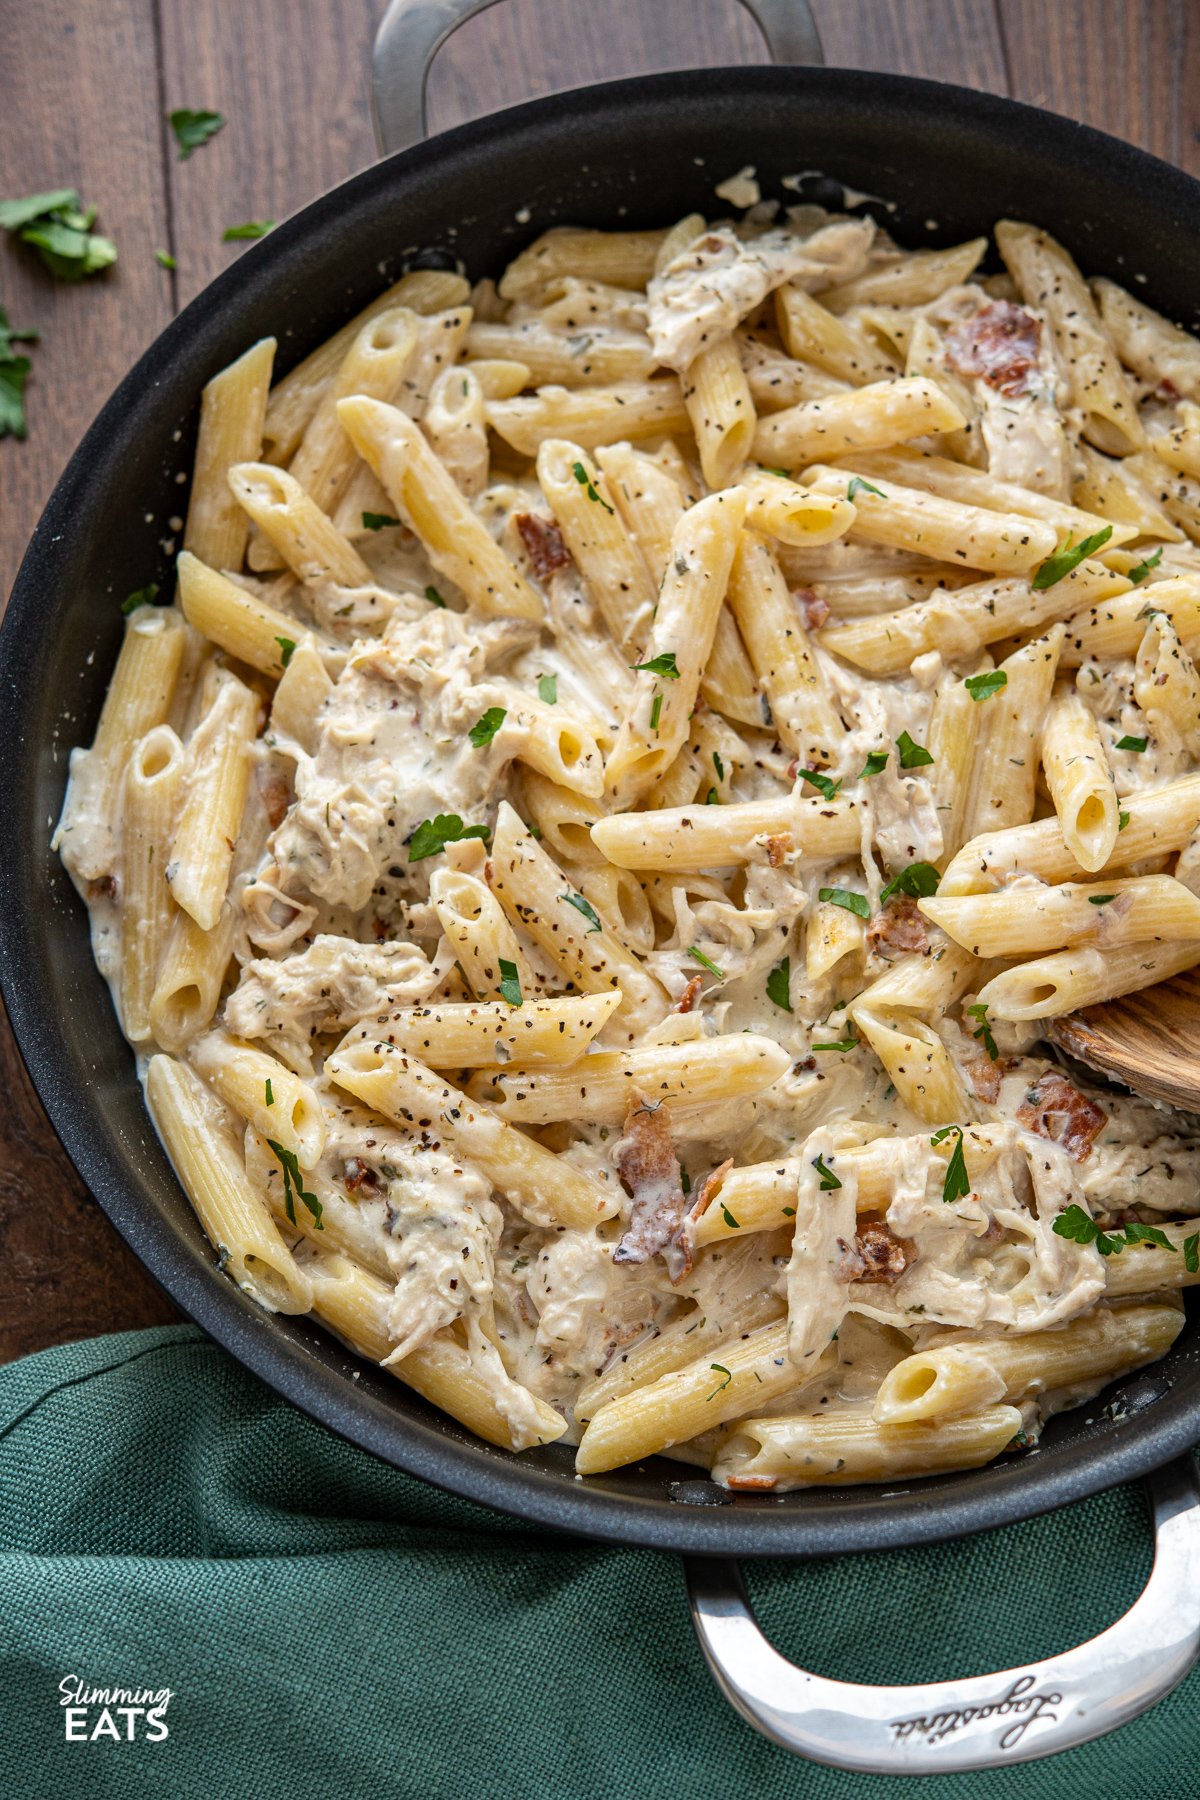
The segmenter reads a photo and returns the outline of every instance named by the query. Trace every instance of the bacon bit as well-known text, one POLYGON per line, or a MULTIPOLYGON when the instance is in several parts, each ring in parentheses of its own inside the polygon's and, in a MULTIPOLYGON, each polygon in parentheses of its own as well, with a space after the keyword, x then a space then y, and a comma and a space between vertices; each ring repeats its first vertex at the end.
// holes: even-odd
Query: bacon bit
POLYGON ((569 565, 571 558, 561 531, 556 522, 531 513, 519 513, 514 516, 514 522, 534 574, 540 582, 569 565))
POLYGON ((1060 1073, 1048 1070, 1029 1090, 1016 1115, 1017 1121, 1027 1129, 1059 1143, 1073 1160, 1080 1163, 1088 1157, 1096 1138, 1107 1122, 1107 1113, 1081 1093, 1060 1073))
POLYGON ((109 873, 88 882, 87 889, 87 898, 89 903, 104 898, 115 900, 119 894, 115 876, 109 873))
POLYGON ((800 767, 800 763, 799 758, 792 758, 788 763, 786 772, 788 780, 794 783, 799 773, 800 767))
POLYGON ((377 941, 382 942, 387 940, 389 935, 389 929, 387 921, 377 915, 371 921, 373 933, 377 941))
POLYGON ((1173 401, 1181 398, 1180 391, 1169 378, 1163 377, 1159 383, 1157 391, 1158 396, 1164 399, 1173 401))
POLYGON ((767 837, 766 844, 769 866, 773 869, 777 869, 783 866, 793 846, 790 833, 785 832, 767 837))
POLYGON ((694 1264, 692 1234, 693 1227, 720 1191, 726 1177, 733 1165, 733 1159, 729 1158, 706 1177, 680 1227, 667 1246, 664 1257, 672 1284, 676 1285, 691 1273, 694 1264))
POLYGON ((966 1073, 974 1094, 988 1104, 995 1104, 999 1097, 1003 1076, 1012 1066, 1012 1059, 1001 1057, 994 1061, 986 1055, 980 1055, 966 1065, 966 1073))
POLYGON ((615 1147, 614 1158, 622 1182, 634 1200, 629 1225, 613 1253, 615 1264, 642 1263, 662 1251, 681 1228, 685 1207, 680 1168, 672 1140, 669 1113, 664 1105, 653 1106, 636 1088, 629 1098, 624 1124, 624 1135, 615 1147))
POLYGON ((861 1225, 856 1235, 855 1248, 865 1267, 865 1272, 857 1278, 864 1282, 892 1285, 917 1258, 917 1247, 910 1241, 897 1237, 884 1220, 869 1220, 861 1225))
POLYGON ((828 618, 830 611, 828 603, 811 588, 803 587, 792 590, 792 597, 799 609, 805 627, 810 630, 819 629, 828 618))
POLYGON ((676 1013, 685 1014, 690 1013, 694 1008, 703 988, 703 977, 698 975, 690 979, 685 989, 673 1009, 676 1013))
POLYGON ((375 1194, 379 1192, 380 1184, 377 1171, 362 1158, 355 1156, 345 1160, 344 1185, 349 1193, 357 1193, 375 1194))
POLYGON ((630 1320, 606 1326, 604 1334, 602 1359, 600 1365, 595 1371, 597 1375, 602 1374, 612 1363, 623 1349, 643 1338, 646 1333, 647 1327, 644 1321, 630 1320))
POLYGON ((258 790, 271 828, 275 829, 280 825, 287 812, 292 800, 291 785, 276 771, 264 768, 258 772, 257 781, 258 790))
POLYGON ((1019 398, 1030 391, 1030 374, 1038 365, 1041 334, 1041 323, 1024 308, 1005 300, 996 300, 981 308, 974 317, 949 332, 946 339, 946 361, 951 370, 963 376, 977 376, 1007 399, 1019 398))
POLYGON ((726 1477, 726 1486, 734 1491, 763 1492, 775 1490, 779 1478, 769 1475, 737 1474, 726 1477))
POLYGON ((913 898, 901 895, 891 901, 874 915, 867 929, 867 944, 872 951, 880 951, 882 946, 903 952, 925 952, 929 946, 926 922, 913 898))

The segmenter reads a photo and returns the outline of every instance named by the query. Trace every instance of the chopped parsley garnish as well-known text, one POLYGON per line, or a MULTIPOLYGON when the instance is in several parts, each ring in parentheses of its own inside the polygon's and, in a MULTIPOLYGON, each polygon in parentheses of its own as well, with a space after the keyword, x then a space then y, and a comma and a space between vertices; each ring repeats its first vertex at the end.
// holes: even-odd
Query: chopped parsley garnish
POLYGON ((714 750, 712 753, 712 759, 715 771, 719 780, 723 781, 725 777, 725 765, 718 751, 714 750))
MULTIPOLYGON (((388 527, 398 526, 402 523, 400 519, 388 514, 365 511, 361 513, 362 525, 365 530, 375 532, 388 527)), ((425 597, 429 598, 431 590, 427 589, 425 597)))
POLYGON ((903 894, 915 899, 929 897, 936 893, 940 879, 937 869, 929 863, 919 861, 908 865, 890 880, 881 891, 880 902, 884 906, 896 894, 903 894))
POLYGON ((1146 750, 1148 742, 1147 737, 1138 737, 1126 734, 1115 742, 1115 749, 1141 753, 1146 750))
POLYGON ((248 221, 225 228, 222 238, 223 242, 260 239, 268 234, 274 227, 276 220, 262 220, 260 221, 248 221))
POLYGON ((268 1106, 274 1106, 274 1099, 272 1081, 270 1077, 265 1080, 265 1104, 268 1106))
POLYGON ((217 112, 205 109, 178 108, 169 113, 169 123, 179 146, 179 160, 187 160, 194 151, 209 141, 226 123, 224 116, 217 112))
POLYGON ((538 695, 542 702, 548 705, 555 705, 557 701, 557 674, 541 674, 538 679, 538 695))
POLYGON ((779 1008, 789 1012, 793 1011, 790 1000, 790 957, 786 957, 768 973, 766 983, 767 997, 779 1008))
POLYGON ((1083 561, 1106 544, 1112 535, 1113 528, 1110 524, 1073 546, 1069 540, 1041 564, 1031 580, 1034 591, 1043 591, 1051 587, 1067 576, 1083 561))
MULTIPOLYGON (((1178 1248, 1159 1227, 1135 1222, 1128 1223, 1112 1232, 1105 1232, 1079 1204, 1072 1204, 1059 1213, 1053 1223, 1052 1229, 1056 1235, 1084 1245, 1093 1244, 1103 1257, 1119 1254, 1125 1247, 1145 1242, 1178 1254, 1178 1248)), ((1183 1248, 1186 1270, 1197 1273, 1198 1261, 1189 1259, 1189 1245, 1193 1259, 1200 1244, 1200 1236, 1185 1241, 1183 1248)))
POLYGON ((297 1224, 294 1201, 297 1197, 307 1208, 312 1216, 315 1229, 323 1230, 322 1205, 317 1195, 305 1190, 295 1151, 287 1149, 276 1141, 268 1139, 267 1144, 283 1168, 286 1215, 290 1223, 297 1224))
POLYGON ((790 471, 780 467, 773 467, 765 465, 757 465, 763 472, 786 479, 790 479, 790 471))
POLYGON ((720 794, 718 788, 714 786, 709 788, 706 794, 705 801, 705 805, 718 805, 722 803, 720 794))
POLYGON ((655 692, 653 699, 650 714, 650 730, 658 731, 663 701, 663 696, 661 692, 655 692))
POLYGON ((158 583, 151 583, 143 588, 130 593, 122 603, 121 610, 124 615, 128 616, 143 606, 154 604, 160 591, 158 583))
POLYGON ((957 1141, 948 1163, 944 1180, 942 1200, 946 1204, 952 1204, 970 1193, 971 1189, 965 1161, 962 1127, 955 1125, 950 1125, 940 1129, 931 1136, 931 1145, 938 1146, 952 1133, 957 1135, 957 1141))
POLYGON ((821 902, 827 902, 838 906, 865 920, 870 918, 871 911, 869 902, 865 896, 859 893, 841 888, 820 888, 818 897, 821 902))
POLYGON ((155 252, 155 261, 162 268, 169 271, 174 271, 177 266, 176 258, 168 251, 158 248, 155 252))
POLYGON ((666 651, 646 662, 630 666, 634 671, 644 671, 669 680, 680 679, 680 672, 677 667, 675 651, 666 651))
POLYGON ((572 906, 589 922, 589 929, 587 935, 602 931, 602 923, 594 909, 582 895, 569 893, 563 893, 557 897, 572 906))
POLYGON ((724 1222, 730 1229, 740 1229, 739 1221, 735 1217, 726 1205, 722 1201, 721 1206, 721 1211, 724 1222))
POLYGON ((446 609, 446 602, 435 586, 427 585, 424 591, 426 599, 434 606, 439 608, 446 609))
POLYGON ((731 1372, 723 1365, 714 1363, 710 1365, 711 1370, 724 1376, 724 1380, 720 1382, 708 1397, 709 1402, 713 1399, 729 1385, 732 1379, 731 1372))
POLYGON ((447 844, 473 838, 487 839, 488 827, 482 824, 466 826, 458 814, 439 814, 418 824, 409 842, 408 857, 410 862, 423 860, 444 850, 447 844))
POLYGON ((967 1013, 979 1021, 978 1027, 973 1032, 973 1038, 982 1041, 988 1057, 993 1061, 998 1060, 998 1049, 988 1021, 988 1003, 976 1003, 966 1008, 967 1013))
POLYGON ((1200 1271, 1200 1234, 1193 1234, 1184 1240, 1183 1247, 1184 1264, 1186 1272, 1195 1274, 1200 1271))
POLYGON ((1103 906, 1108 904, 1113 901, 1117 896, 1113 893, 1093 895, 1088 896, 1089 903, 1095 906, 1103 906))
POLYGON ((823 795, 826 800, 832 800, 840 789, 841 783, 840 779, 834 779, 817 770, 805 768, 801 773, 801 779, 815 788, 823 795))
POLYGON ((94 206, 82 210, 76 190, 64 189, 0 202, 0 226, 36 250, 43 264, 55 278, 73 282, 111 266, 117 259, 117 249, 111 239, 91 233, 98 211, 94 206))
POLYGON ((1130 821, 1130 815, 1128 811, 1120 810, 1118 821, 1118 832, 1123 831, 1128 825, 1130 821))
POLYGON ((35 329, 20 330, 11 328, 5 309, 0 305, 0 439, 9 435, 23 440, 28 432, 24 404, 25 383, 31 366, 29 357, 14 351, 13 346, 21 342, 36 342, 41 334, 35 329))
POLYGON ((865 764, 857 779, 862 779, 879 774, 886 768, 890 753, 886 751, 871 751, 867 756, 865 764))
POLYGON ((719 979, 724 979, 724 971, 720 968, 696 946, 692 945, 686 954, 719 979))
POLYGON ((514 962, 500 957, 499 962, 500 976, 499 991, 503 999, 512 1007, 520 1007, 523 1003, 518 967, 514 962))
POLYGON ((913 740, 907 731, 902 731, 896 742, 901 768, 908 769, 932 765, 935 759, 926 748, 913 740))
POLYGON ((284 670, 288 667, 296 646, 295 641, 283 636, 277 636, 274 641, 280 646, 280 660, 284 670))
POLYGON ((888 496, 884 492, 861 476, 854 476, 848 484, 846 499, 852 501, 861 490, 887 500, 888 496))
POLYGON ((1163 545, 1158 548, 1150 557, 1132 567, 1128 572, 1127 577, 1134 586, 1139 585, 1146 580, 1149 574, 1161 561, 1163 554, 1163 545))
POLYGON ((823 1155, 820 1154, 812 1160, 812 1165, 816 1170, 820 1178, 819 1185, 820 1191, 830 1191, 841 1188, 842 1184, 825 1161, 823 1155))
POLYGON ((979 702, 986 700, 1002 690, 1007 684, 1007 673, 1003 670, 994 670, 966 678, 964 684, 974 701, 979 702))
POLYGON ((586 468, 582 462, 576 461, 572 466, 572 472, 577 482, 584 487, 588 500, 601 505, 608 513, 612 514, 614 509, 602 496, 596 488, 586 468))
POLYGON ((845 1054, 857 1048, 860 1041, 852 1029, 852 1035, 842 1040, 811 1043, 811 1049, 815 1052, 821 1052, 830 1051, 845 1054))
POLYGON ((494 706, 487 709, 470 729, 468 735, 470 743, 478 750, 490 745, 507 716, 506 709, 494 706))

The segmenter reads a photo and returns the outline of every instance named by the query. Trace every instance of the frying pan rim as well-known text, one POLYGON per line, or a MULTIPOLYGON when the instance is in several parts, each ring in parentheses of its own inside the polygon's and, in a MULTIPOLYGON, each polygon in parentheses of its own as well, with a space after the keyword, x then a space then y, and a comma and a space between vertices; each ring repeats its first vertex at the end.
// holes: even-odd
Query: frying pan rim
MULTIPOLYGON (((0 810, 0 985, 23 1060, 59 1139, 95 1198, 142 1263, 188 1316, 267 1384, 350 1442, 441 1488, 535 1524, 602 1540, 701 1554, 822 1556, 940 1541, 1031 1517, 1149 1472, 1189 1448, 1200 1433, 1200 1393, 1190 1402, 1176 1394, 1087 1446, 1081 1458, 1056 1468, 1049 1457, 991 1466, 992 1484, 960 1493, 910 1483, 904 1495, 855 1488, 852 1515, 803 1510, 804 1494, 697 1507, 627 1495, 555 1475, 374 1400, 347 1374, 314 1359, 209 1264, 205 1266, 139 1191, 130 1166, 98 1139, 88 1103, 66 1081, 58 1026, 42 1002, 30 924, 34 901, 20 877, 42 823, 8 805, 0 810)), ((925 108, 932 122, 949 114, 982 137, 1020 128, 1039 135, 1048 162, 1090 156, 1114 182, 1154 183, 1157 205, 1182 207, 1200 217, 1200 181, 1111 135, 1020 102, 945 83, 855 70, 741 65, 734 68, 673 71, 565 91, 468 122, 369 167, 312 201, 217 277, 154 340, 117 387, 76 449, 45 506, 18 574, 0 636, 0 793, 20 792, 25 743, 18 716, 22 679, 34 673, 42 594, 55 591, 56 537, 74 528, 80 503, 113 431, 154 383, 170 381, 176 351, 258 290, 281 285, 289 261, 315 232, 392 187, 398 174, 433 172, 446 158, 493 155, 499 130, 509 143, 549 127, 568 126, 580 109, 616 108, 628 117, 663 104, 702 103, 719 79, 723 98, 732 90, 802 100, 805 92, 834 91, 847 102, 895 112, 925 108)), ((664 1481, 693 1475, 681 1465, 664 1463, 664 1481)))

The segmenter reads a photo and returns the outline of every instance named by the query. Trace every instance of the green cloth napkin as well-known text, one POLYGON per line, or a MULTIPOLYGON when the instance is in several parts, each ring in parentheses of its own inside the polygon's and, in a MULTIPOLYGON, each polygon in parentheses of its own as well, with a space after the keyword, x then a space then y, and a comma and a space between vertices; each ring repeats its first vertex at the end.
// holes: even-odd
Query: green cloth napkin
MULTIPOLYGON (((450 1800, 846 1800, 919 1791, 930 1800, 1185 1800, 1200 1793, 1200 1675, 1115 1736, 1048 1761, 968 1778, 929 1778, 924 1786, 818 1768, 769 1744, 738 1718, 716 1691, 691 1632, 679 1560, 656 1552, 598 1546, 520 1524, 424 1486, 350 1447, 270 1392, 191 1325, 129 1333, 46 1351, 0 1370, 0 1793, 23 1800, 134 1800, 192 1795, 208 1800, 343 1800, 362 1794, 450 1800), (70 1675, 87 1687, 170 1688, 165 1737, 68 1741, 59 1684, 70 1675)), ((1131 1603, 1148 1572, 1152 1542, 1140 1491, 1128 1487, 1037 1520, 950 1545, 819 1563, 746 1565, 761 1623, 782 1651, 829 1675, 884 1683, 980 1672, 1048 1654, 1103 1628, 1131 1603)))

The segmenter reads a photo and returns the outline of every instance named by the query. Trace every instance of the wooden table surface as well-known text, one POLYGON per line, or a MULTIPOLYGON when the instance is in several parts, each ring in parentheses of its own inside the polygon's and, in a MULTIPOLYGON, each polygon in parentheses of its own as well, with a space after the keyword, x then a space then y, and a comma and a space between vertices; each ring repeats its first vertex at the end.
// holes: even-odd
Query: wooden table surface
MULTIPOLYGON (((240 251, 220 241, 224 227, 247 219, 282 218, 374 159, 365 78, 380 0, 0 0, 5 67, 0 125, 0 189, 12 196, 73 184, 101 209, 100 224, 120 245, 116 270, 76 288, 53 283, 26 253, 0 248, 0 298, 14 324, 41 327, 28 397, 29 439, 0 441, 0 593, 7 594, 35 520, 64 462, 111 388, 170 318, 240 251), (188 162, 177 160, 164 115, 177 106, 220 110, 228 126, 188 162), (159 247, 177 257, 173 274, 156 265, 159 247)), ((1200 174, 1200 0, 971 0, 814 0, 829 63, 923 75, 1006 94, 1088 121, 1200 174)), ((6 1099, 0 1172, 0 1361, 58 1342, 171 1319, 175 1311, 133 1259, 72 1170, 32 1092, 5 1024, 0 1021, 0 1082, 6 1099)), ((654 69, 763 60, 766 52, 735 0, 509 0, 464 27, 438 57, 429 85, 432 129, 562 86, 654 69)))

